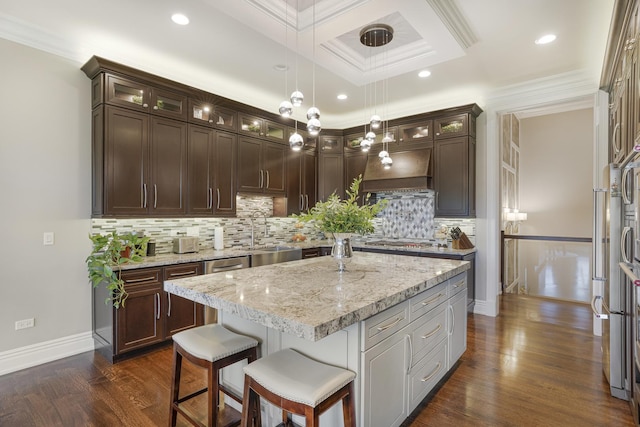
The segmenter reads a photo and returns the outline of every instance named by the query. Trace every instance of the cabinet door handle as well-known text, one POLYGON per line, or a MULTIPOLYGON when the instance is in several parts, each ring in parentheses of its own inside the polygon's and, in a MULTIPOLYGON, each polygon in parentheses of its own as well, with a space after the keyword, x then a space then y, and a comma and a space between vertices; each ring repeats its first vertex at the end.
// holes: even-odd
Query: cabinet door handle
POLYGON ((194 270, 189 271, 176 273, 170 273, 169 277, 176 277, 190 275, 195 275, 198 273, 194 270))
POLYGON ((436 367, 432 372, 432 373, 428 375, 428 376, 421 379, 422 382, 426 382, 430 380, 432 378, 439 372, 442 367, 442 365, 439 361, 436 367))
POLYGON ((143 185, 143 208, 146 208, 147 206, 147 187, 145 182, 143 185))
POLYGON ((439 193, 437 192, 435 192, 435 204, 437 210, 439 207, 439 193))
POLYGON ((210 187, 209 186, 208 195, 209 198, 207 208, 210 209, 212 208, 212 196, 213 198, 212 192, 212 188, 210 187))
POLYGON ((394 326, 398 323, 404 318, 400 316, 398 316, 393 322, 387 325, 375 328, 379 331, 383 331, 388 329, 394 326))
POLYGON ((627 253, 627 237, 631 231, 631 227, 624 227, 622 231, 620 243, 621 255, 623 261, 628 264, 631 262, 627 253))
POLYGON ((406 336, 405 336, 408 342, 409 346, 409 362, 407 366, 407 374, 409 374, 412 366, 413 364, 413 349, 411 337, 408 333, 406 336))
POLYGON ((449 308, 451 315, 451 328, 449 334, 449 335, 453 334, 453 333, 455 329, 455 314, 452 306, 451 305, 447 307, 449 308))
POLYGON ((463 286, 464 286, 464 280, 462 280, 458 282, 453 285, 453 288, 457 288, 463 286))
POLYGON ((612 134, 613 139, 612 144, 614 151, 616 154, 620 152, 622 148, 620 144, 619 143, 621 138, 618 137, 619 133, 618 131, 620 127, 620 122, 617 122, 615 126, 613 131, 612 134))
POLYGON ((154 209, 156 209, 157 205, 157 186, 158 185, 154 184, 154 209))
POLYGON ((153 281, 157 278, 154 276, 150 276, 148 277, 137 279, 126 279, 125 282, 128 283, 138 283, 148 281, 153 281))
POLYGON ((265 188, 269 188, 270 181, 270 177, 269 172, 270 171, 266 170, 266 184, 265 188))
POLYGON ((167 293, 168 297, 168 309, 167 316, 170 317, 171 315, 171 293, 167 293))
POLYGON ((299 205, 300 211, 303 211, 304 209, 304 195, 300 194, 300 201, 299 205))
POLYGON ((305 194, 306 210, 309 210, 309 199, 308 195, 305 194))
POLYGON ((425 306, 430 304, 436 301, 442 297, 443 296, 442 293, 439 293, 432 298, 427 301, 421 302, 422 306, 425 306))
POLYGON ((259 187, 259 188, 263 188, 264 174, 264 172, 261 168, 260 172, 259 187))
POLYGON ((628 176, 631 170, 630 168, 625 168, 622 173, 621 182, 621 193, 623 201, 626 204, 630 204, 632 195, 627 186, 628 176))
POLYGON ((220 209, 220 189, 218 188, 216 189, 217 197, 216 209, 220 209))
POLYGON ((160 294, 158 293, 156 293, 157 308, 156 313, 156 319, 160 319, 160 294))
POLYGON ((432 336, 438 332, 442 327, 443 326, 439 323, 435 329, 428 333, 420 337, 423 339, 426 339, 432 336))

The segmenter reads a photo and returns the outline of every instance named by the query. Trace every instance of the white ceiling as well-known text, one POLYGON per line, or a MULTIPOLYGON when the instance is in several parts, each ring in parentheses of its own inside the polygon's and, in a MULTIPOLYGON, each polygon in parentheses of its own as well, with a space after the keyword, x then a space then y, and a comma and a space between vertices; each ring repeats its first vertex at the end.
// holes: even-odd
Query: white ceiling
POLYGON ((343 128, 364 123, 374 110, 385 118, 393 118, 475 102, 481 105, 499 89, 551 76, 577 72, 593 82, 594 92, 598 86, 614 0, 315 0, 295 0, 81 0, 0 0, 0 37, 38 48, 72 59, 80 65, 96 55, 276 113, 279 104, 295 87, 296 67, 299 88, 305 95, 304 106, 295 110, 294 116, 304 122, 306 109, 312 105, 314 65, 315 61, 315 105, 321 110, 323 127, 343 128), (358 37, 361 28, 372 23, 386 23, 394 28, 394 39, 385 47, 371 48, 360 45, 358 37), (186 14, 192 22, 183 28, 171 22, 170 17, 175 11, 186 14), (550 32, 559 36, 553 44, 541 46, 533 44, 536 38, 550 32), (416 73, 424 69, 431 71, 431 76, 423 80, 416 73), (289 72, 277 71, 274 66, 288 64, 289 72), (347 101, 336 100, 337 93, 348 94, 347 101))

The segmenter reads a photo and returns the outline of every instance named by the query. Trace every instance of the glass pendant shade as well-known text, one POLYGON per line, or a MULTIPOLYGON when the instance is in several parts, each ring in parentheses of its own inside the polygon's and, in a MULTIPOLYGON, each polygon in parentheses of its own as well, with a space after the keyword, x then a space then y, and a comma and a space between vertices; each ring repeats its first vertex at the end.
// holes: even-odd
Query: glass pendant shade
POLYGON ((385 143, 389 144, 387 143, 393 142, 394 139, 388 133, 383 137, 382 142, 385 143))
POLYGON ((281 103, 279 107, 279 112, 282 117, 290 117, 293 111, 293 107, 292 103, 286 100, 282 102, 281 103))
POLYGON ((384 158, 389 156, 389 154, 386 150, 382 149, 384 150, 380 151, 379 156, 380 158, 384 158))
POLYGON ((365 139, 369 141, 372 145, 375 140, 375 138, 376 136, 374 132, 369 131, 365 136, 365 139))
POLYGON ((379 115, 375 114, 371 116, 370 122, 371 128, 376 129, 378 129, 380 126, 382 121, 379 115))
POLYGON ((307 119, 310 120, 313 118, 318 119, 320 118, 320 113, 319 109, 313 106, 314 107, 310 107, 307 112, 307 119))
POLYGON ((381 160, 381 162, 383 165, 384 169, 390 169, 393 162, 391 158, 388 155, 381 160))
POLYGON ((291 102, 294 107, 299 107, 301 106, 304 99, 304 95, 300 91, 296 90, 291 95, 291 102))
POLYGON ((316 118, 312 118, 308 121, 307 125, 307 129, 311 136, 317 136, 321 130, 321 122, 316 118))
POLYGON ((289 140, 290 148, 294 151, 300 151, 304 145, 304 140, 302 136, 296 132, 290 136, 289 140))
POLYGON ((367 140, 368 139, 364 139, 360 142, 360 146, 363 152, 368 152, 371 147, 371 141, 367 140))

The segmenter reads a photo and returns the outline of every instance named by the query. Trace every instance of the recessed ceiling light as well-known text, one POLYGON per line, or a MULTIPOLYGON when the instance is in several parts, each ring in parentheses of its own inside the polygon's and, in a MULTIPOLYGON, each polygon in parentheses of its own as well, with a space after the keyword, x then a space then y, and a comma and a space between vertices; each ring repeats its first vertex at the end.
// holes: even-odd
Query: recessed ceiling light
POLYGON ((349 97, 345 94, 338 94, 337 97, 337 99, 341 100, 345 100, 349 97))
POLYGON ((427 70, 422 70, 424 71, 420 71, 418 74, 419 77, 424 78, 429 77, 431 74, 431 72, 427 70))
POLYGON ((287 65, 283 64, 277 64, 273 66, 274 70, 284 72, 282 71, 286 71, 290 68, 287 65))
POLYGON ((171 16, 172 21, 177 24, 180 25, 186 25, 190 22, 188 17, 182 14, 176 13, 171 16))
POLYGON ((535 41, 536 44, 545 44, 553 42, 556 39, 556 35, 552 34, 548 34, 541 37, 536 40, 535 41))

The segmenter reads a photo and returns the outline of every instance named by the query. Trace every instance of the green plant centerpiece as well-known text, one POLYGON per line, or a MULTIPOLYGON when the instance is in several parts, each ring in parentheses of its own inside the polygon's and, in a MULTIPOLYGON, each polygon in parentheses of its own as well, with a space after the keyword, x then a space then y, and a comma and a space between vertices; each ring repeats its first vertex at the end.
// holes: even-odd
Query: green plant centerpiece
POLYGON ((105 301, 106 305, 110 300, 115 308, 119 308, 124 305, 128 295, 120 275, 122 265, 131 262, 140 262, 146 253, 149 237, 141 237, 134 233, 118 234, 115 231, 108 235, 88 235, 93 245, 92 251, 86 260, 89 277, 94 288, 104 283, 109 292, 109 296, 105 301))
POLYGON ((362 181, 362 175, 355 178, 350 187, 346 192, 348 197, 344 199, 340 199, 335 192, 328 197, 326 201, 318 201, 308 212, 293 216, 304 222, 313 222, 314 227, 327 235, 332 235, 334 242, 332 249, 332 255, 338 262, 340 272, 345 271, 345 263, 352 255, 350 237, 355 234, 364 235, 374 232, 373 220, 386 206, 388 200, 379 200, 375 203, 370 203, 370 192, 363 196, 362 204, 358 204, 359 194, 359 188, 362 181))

